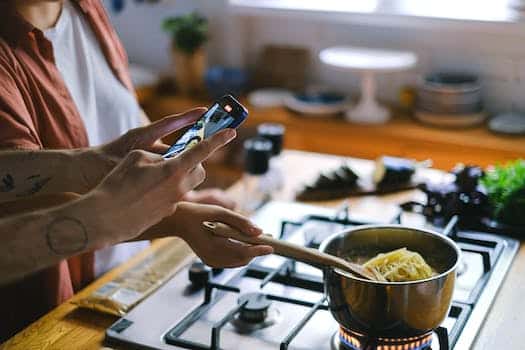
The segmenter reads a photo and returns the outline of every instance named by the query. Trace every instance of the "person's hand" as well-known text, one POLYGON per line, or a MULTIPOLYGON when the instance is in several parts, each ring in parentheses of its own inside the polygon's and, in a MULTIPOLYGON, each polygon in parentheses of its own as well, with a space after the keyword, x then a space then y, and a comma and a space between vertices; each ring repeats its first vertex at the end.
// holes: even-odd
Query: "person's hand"
POLYGON ((224 191, 220 189, 216 188, 207 189, 192 191, 188 192, 183 198, 184 201, 203 204, 207 204, 216 205, 229 209, 233 210, 236 206, 236 202, 224 191))
MULTIPOLYGON (((181 200, 187 192, 192 190, 204 180, 205 172, 201 164, 205 160, 216 150, 232 140, 236 134, 234 129, 226 129, 199 143, 194 147, 175 157, 166 160, 158 154, 140 150, 131 151, 102 181, 90 194, 96 197, 101 205, 97 210, 101 213, 100 218, 111 237, 108 237, 108 243, 114 243, 125 240, 133 239, 148 228, 174 213, 177 202, 181 200)), ((157 135, 151 135, 152 141, 157 135)))
POLYGON ((90 148, 86 151, 81 152, 78 163, 81 174, 85 184, 84 186, 86 191, 90 190, 96 186, 127 154, 133 150, 143 150, 157 154, 163 154, 168 150, 169 145, 163 143, 161 138, 192 124, 196 121, 206 112, 207 108, 196 108, 181 114, 177 114, 169 116, 143 127, 136 128, 129 131, 117 139, 102 146, 90 148))
POLYGON ((201 259, 206 264, 212 267, 236 267, 245 265, 251 261, 255 257, 273 253, 272 247, 264 245, 256 245, 252 246, 237 242, 232 241, 226 238, 216 236, 203 227, 203 221, 221 222, 233 227, 247 235, 255 236, 259 235, 263 232, 251 223, 247 218, 230 210, 214 205, 208 205, 185 202, 181 202, 177 204, 175 213, 172 217, 176 235, 185 240, 192 249, 201 259))

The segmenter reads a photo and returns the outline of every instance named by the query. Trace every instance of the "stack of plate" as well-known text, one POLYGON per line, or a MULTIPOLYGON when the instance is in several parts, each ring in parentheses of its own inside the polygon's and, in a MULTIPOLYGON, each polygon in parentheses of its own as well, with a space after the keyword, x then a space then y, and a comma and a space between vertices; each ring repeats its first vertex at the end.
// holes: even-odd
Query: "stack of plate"
POLYGON ((289 95, 284 101, 286 107, 291 110, 306 116, 317 116, 321 117, 328 116, 334 116, 347 110, 350 103, 346 96, 337 92, 326 90, 317 90, 313 90, 289 95))
POLYGON ((415 118, 425 123, 437 126, 452 127, 467 127, 477 125, 484 122, 487 116, 483 108, 481 92, 481 84, 479 78, 475 75, 460 73, 436 73, 427 75, 418 89, 415 118))

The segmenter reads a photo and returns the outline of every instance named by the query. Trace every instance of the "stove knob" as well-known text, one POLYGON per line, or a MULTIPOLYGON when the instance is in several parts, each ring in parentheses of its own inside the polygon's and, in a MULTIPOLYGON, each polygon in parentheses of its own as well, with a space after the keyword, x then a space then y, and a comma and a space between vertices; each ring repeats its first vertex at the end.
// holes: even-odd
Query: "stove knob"
POLYGON ((200 288, 205 286, 207 282, 211 279, 212 275, 212 269, 200 261, 195 261, 190 267, 188 272, 188 276, 190 281, 194 287, 200 288))

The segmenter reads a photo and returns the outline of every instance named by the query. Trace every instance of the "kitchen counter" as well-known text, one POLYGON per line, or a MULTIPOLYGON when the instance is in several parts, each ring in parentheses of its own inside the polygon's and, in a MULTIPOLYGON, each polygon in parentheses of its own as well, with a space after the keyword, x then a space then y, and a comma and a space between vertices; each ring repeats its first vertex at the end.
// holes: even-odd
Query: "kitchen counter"
MULTIPOLYGON (((525 156, 525 136, 505 136, 492 133, 484 126, 463 129, 433 128, 420 123, 395 111, 392 119, 384 125, 364 125, 347 123, 344 119, 331 116, 303 116, 290 111, 283 107, 267 108, 257 108, 244 101, 251 114, 239 132, 247 133, 261 123, 266 122, 280 123, 286 126, 285 148, 369 159, 374 159, 384 154, 423 160, 430 158, 436 168, 449 170, 458 163, 473 164, 484 166, 492 165, 525 156)), ((206 106, 211 101, 179 96, 153 96, 144 108, 150 118, 157 119, 170 114, 184 111, 199 105, 206 106)))
MULTIPOLYGON (((104 332, 117 318, 112 316, 81 309, 70 303, 64 303, 3 344, 1 349, 96 349, 103 348, 104 332)), ((474 349, 523 349, 523 338, 522 331, 525 327, 525 300, 522 289, 525 284, 525 249, 522 245, 505 281, 480 332, 474 349)), ((341 157, 294 151, 286 151, 283 155, 283 164, 285 164, 286 184, 278 199, 291 199, 294 191, 300 183, 312 177, 317 171, 339 165, 341 161, 341 157)), ((165 244, 174 242, 178 247, 178 263, 180 267, 192 253, 185 243, 175 238, 169 238, 154 242, 151 247, 142 252, 126 263, 103 276, 74 296, 74 300, 86 296, 165 244)), ((390 203, 400 203, 408 200, 421 198, 421 193, 415 190, 380 197, 370 196, 350 200, 350 206, 359 210, 378 211, 384 205, 390 203)), ((372 162, 352 159, 356 169, 371 170, 372 162)), ((229 191, 234 196, 241 196, 241 185, 235 184, 229 191)), ((438 177, 443 175, 435 170, 424 170, 425 176, 438 177)), ((337 206, 342 201, 329 201, 316 203, 328 206, 337 206)))

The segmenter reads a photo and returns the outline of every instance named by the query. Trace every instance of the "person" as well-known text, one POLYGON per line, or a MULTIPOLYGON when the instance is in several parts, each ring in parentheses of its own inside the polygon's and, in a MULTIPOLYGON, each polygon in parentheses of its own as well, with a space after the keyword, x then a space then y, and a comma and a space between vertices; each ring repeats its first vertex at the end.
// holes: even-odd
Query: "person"
MULTIPOLYGON (((100 147, 72 150, 16 151, 0 151, 0 163, 10 171, 3 179, 0 189, 0 232, 4 233, 0 247, 0 286, 83 252, 124 241, 151 239, 174 235, 184 239, 202 260, 210 266, 234 267, 246 264, 255 257, 272 253, 271 246, 246 246, 211 234, 202 227, 202 221, 218 221, 226 223, 249 235, 257 235, 262 232, 246 218, 221 206, 188 203, 179 201, 204 179, 205 173, 201 163, 217 149, 236 137, 233 129, 224 130, 177 157, 166 160, 160 155, 169 147, 158 141, 160 137, 190 124, 198 118, 202 110, 197 109, 186 114, 167 117, 148 126, 132 130, 113 142, 100 147), (98 183, 84 195, 64 191, 80 191, 86 184, 86 178, 98 183), (51 183, 39 196, 26 197, 27 192, 33 192, 40 187, 39 182, 51 183), (28 188, 18 187, 19 179, 40 178, 28 188), (20 205, 20 198, 29 199, 30 211, 20 205), (85 162, 91 162, 90 166, 85 167, 85 162)), ((16 331, 18 317, 26 308, 18 306, 18 314, 4 313, 0 325, 2 341, 6 339, 16 331)), ((14 305, 35 305, 32 301, 18 299, 14 305)))
MULTIPOLYGON (((0 148, 24 150, 54 150, 77 149, 106 144, 126 131, 148 123, 136 100, 128 70, 126 53, 108 19, 100 0, 6 0, 0 2, 0 148)), ((0 289, 0 312, 10 321, 11 330, 20 328, 70 297, 100 274, 124 260, 148 243, 142 242, 107 247, 77 255, 0 289)), ((71 191, 65 187, 74 185, 37 173, 29 174, 24 178, 15 178, 0 173, 2 187, 7 190, 15 184, 17 190, 2 192, 7 197, 30 198, 36 195, 49 195, 59 191, 71 191)), ((98 185, 108 167, 116 165, 110 158, 102 158, 108 165, 93 165, 101 153, 79 151, 83 158, 79 168, 85 174, 83 182, 73 191, 85 196, 98 185)), ((179 199, 197 202, 217 204, 230 208, 235 204, 217 190, 202 192, 189 191, 179 199)), ((40 168, 66 169, 64 176, 76 171, 68 153, 51 162, 40 164, 40 168)), ((4 324, 0 324, 0 329, 5 330, 4 324)), ((202 114, 202 110, 192 113, 202 114)))
MULTIPOLYGON (((49 52, 42 54, 48 63, 46 68, 55 74, 53 83, 61 88, 63 96, 57 103, 61 104, 72 103, 69 109, 74 109, 87 135, 87 143, 83 146, 97 146, 111 141, 131 129, 150 122, 138 103, 131 84, 125 82, 130 80, 124 50, 110 24, 104 17, 105 13, 98 0, 8 0, 12 5, 13 17, 10 21, 17 23, 17 14, 22 23, 35 27, 35 33, 41 33, 42 39, 37 41, 47 46, 49 52), (117 61, 111 56, 123 57, 117 61), (118 54, 105 54, 107 50, 118 54), (111 34, 110 40, 104 38, 111 34)), ((94 275, 98 276, 125 261, 148 245, 148 241, 121 244, 94 251, 94 275)), ((222 192, 215 190, 192 191, 185 195, 185 200, 217 204, 232 209, 236 204, 222 192)), ((65 116, 64 122, 75 125, 75 116, 71 113, 65 116)), ((52 125, 52 121, 47 118, 38 122, 43 125, 52 125)), ((46 98, 43 106, 51 109, 50 102, 46 98)), ((12 133, 12 126, 4 133, 12 133)), ((60 132, 55 132, 52 136, 59 136, 60 132)), ((52 118, 58 121, 58 117, 54 114, 52 118)), ((18 146, 22 140, 17 140, 18 146)), ((37 133, 44 133, 37 129, 37 133)))
POLYGON ((99 153, 99 170, 100 182, 83 196, 72 192, 60 192, 58 188, 41 203, 52 207, 39 210, 38 197, 31 197, 31 209, 29 213, 16 202, 10 202, 9 213, 3 212, 0 218, 0 231, 5 232, 4 245, 0 245, 0 285, 8 283, 78 253, 102 246, 130 240, 159 238, 174 234, 185 240, 201 258, 204 262, 213 267, 237 267, 245 264, 255 257, 271 252, 271 246, 247 246, 208 234, 201 226, 202 221, 222 221, 248 234, 257 235, 262 232, 241 215, 220 206, 196 204, 181 201, 187 193, 203 181, 205 172, 201 164, 212 153, 235 137, 235 130, 228 129, 217 134, 177 157, 166 160, 154 150, 162 150, 168 146, 157 142, 157 138, 188 124, 195 117, 189 112, 185 117, 171 116, 145 127, 133 130, 114 142, 99 148, 91 148, 73 151, 0 151, 0 163, 10 169, 11 187, 2 189, 13 199, 27 189, 17 190, 14 179, 26 178, 26 173, 39 169, 38 178, 52 179, 67 186, 67 191, 77 191, 87 175, 81 171, 79 166, 72 166, 73 171, 46 166, 63 157, 69 157, 72 164, 80 165, 88 153, 99 153), (102 158, 112 158, 113 167, 108 167, 102 158))

